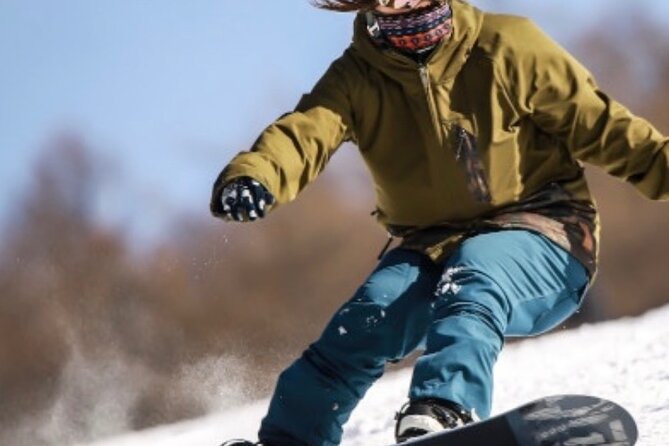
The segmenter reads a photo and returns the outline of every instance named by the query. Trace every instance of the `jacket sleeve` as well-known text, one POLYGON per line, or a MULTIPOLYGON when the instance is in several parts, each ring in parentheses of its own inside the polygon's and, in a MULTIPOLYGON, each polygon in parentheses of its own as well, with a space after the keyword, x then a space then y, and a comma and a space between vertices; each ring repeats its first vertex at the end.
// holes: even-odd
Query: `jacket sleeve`
POLYGON ((508 86, 509 94, 517 100, 518 111, 521 116, 528 116, 541 129, 547 133, 555 135, 565 142, 574 158, 601 167, 610 174, 629 182, 650 199, 669 199, 669 140, 645 120, 632 114, 629 110, 600 90, 589 72, 569 54, 528 20, 516 32, 525 34, 520 38, 515 39, 517 53, 513 57, 515 66, 508 86))
POLYGON ((232 179, 245 176, 254 178, 263 184, 274 196, 280 205, 293 200, 302 189, 319 175, 333 154, 343 142, 352 138, 352 125, 350 93, 347 83, 348 78, 346 55, 332 64, 310 93, 303 96, 293 112, 284 115, 264 130, 249 151, 239 152, 223 170, 214 184, 211 206, 212 213, 216 215, 221 211, 218 197, 224 185, 232 179))

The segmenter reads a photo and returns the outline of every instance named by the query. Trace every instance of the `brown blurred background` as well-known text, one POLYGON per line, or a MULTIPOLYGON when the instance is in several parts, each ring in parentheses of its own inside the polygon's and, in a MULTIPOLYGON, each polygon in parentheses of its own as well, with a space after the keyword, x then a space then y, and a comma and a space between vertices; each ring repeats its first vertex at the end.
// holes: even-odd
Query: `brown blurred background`
MULTIPOLYGON (((57 444, 185 419, 268 395, 276 374, 316 336, 333 311, 350 296, 375 263, 386 236, 369 215, 373 203, 368 180, 353 147, 343 147, 328 171, 291 206, 282 208, 265 221, 251 225, 223 224, 207 216, 207 197, 201 197, 202 212, 175 219, 168 234, 150 249, 136 250, 120 230, 99 223, 91 217, 92 198, 109 165, 88 144, 85 136, 70 132, 52 137, 34 167, 31 183, 18 199, 17 211, 0 240, 0 444, 57 444)), ((600 276, 583 309, 570 325, 640 314, 669 302, 667 267, 669 263, 669 205, 649 202, 629 187, 591 170, 592 189, 599 202, 603 223, 600 276)), ((593 29, 569 47, 595 74, 603 88, 669 135, 669 48, 667 31, 640 20, 619 36, 607 28, 593 29)))

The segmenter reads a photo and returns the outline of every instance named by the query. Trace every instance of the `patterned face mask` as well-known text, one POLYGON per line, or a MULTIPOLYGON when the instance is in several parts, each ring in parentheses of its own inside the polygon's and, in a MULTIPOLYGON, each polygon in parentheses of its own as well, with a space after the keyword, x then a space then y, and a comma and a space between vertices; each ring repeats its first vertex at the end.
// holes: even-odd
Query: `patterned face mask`
MULTIPOLYGON (((369 30, 375 40, 381 39, 394 48, 402 52, 413 54, 418 54, 427 52, 434 48, 441 40, 450 38, 452 31, 452 12, 448 3, 437 2, 430 6, 400 13, 387 15, 374 13, 375 26, 369 30)), ((408 0, 397 0, 393 4, 405 5, 408 0)))
POLYGON ((412 9, 416 7, 422 0, 378 0, 378 5, 394 9, 412 9))

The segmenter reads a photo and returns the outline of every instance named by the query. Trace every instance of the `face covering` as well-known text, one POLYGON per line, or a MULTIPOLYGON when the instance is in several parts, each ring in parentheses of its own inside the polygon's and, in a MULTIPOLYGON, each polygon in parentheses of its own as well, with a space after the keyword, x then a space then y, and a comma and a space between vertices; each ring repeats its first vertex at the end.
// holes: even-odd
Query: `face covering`
POLYGON ((381 6, 387 7, 395 9, 400 9, 405 8, 412 9, 416 7, 422 0, 378 0, 378 4, 381 6))
POLYGON ((452 14, 450 6, 446 3, 437 2, 431 6, 407 11, 402 13, 385 15, 376 13, 374 15, 378 26, 376 36, 371 36, 376 39, 380 37, 393 48, 402 52, 410 54, 421 54, 429 52, 443 39, 449 39, 452 33, 452 14))

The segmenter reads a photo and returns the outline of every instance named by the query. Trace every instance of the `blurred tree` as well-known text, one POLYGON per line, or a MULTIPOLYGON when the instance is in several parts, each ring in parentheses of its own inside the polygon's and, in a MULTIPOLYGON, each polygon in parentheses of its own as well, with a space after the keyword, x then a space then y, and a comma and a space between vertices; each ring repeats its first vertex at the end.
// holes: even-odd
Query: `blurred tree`
MULTIPOLYGON (((663 272, 669 260, 669 239, 661 235, 661 229, 669 224, 669 210, 666 203, 651 202, 636 192, 632 186, 607 176, 597 169, 589 168, 588 172, 593 192, 598 202, 603 222, 600 272, 592 298, 597 300, 596 310, 586 314, 588 320, 634 315, 669 302, 669 294, 663 272)), ((586 62, 604 90, 631 108, 633 112, 649 120, 665 134, 669 136, 669 111, 667 107, 667 80, 669 76, 669 48, 666 44, 669 38, 666 30, 640 17, 625 21, 621 32, 612 33, 594 29, 582 37, 575 47, 577 55, 586 62)))
POLYGON ((62 249, 74 241, 73 235, 87 227, 85 204, 81 186, 86 180, 88 169, 87 161, 74 138, 65 137, 53 142, 52 148, 36 167, 34 189, 28 193, 2 254, 0 273, 0 287, 2 294, 0 305, 0 351, 2 355, 0 362, 0 387, 3 391, 0 407, 0 417, 9 422, 49 404, 56 394, 59 374, 65 364, 68 352, 64 321, 58 316, 61 312, 58 300, 54 298, 58 291, 62 271, 66 264, 67 251, 62 249))
POLYGON ((61 431, 77 433, 73 441, 82 441, 130 427, 140 428, 203 414, 216 399, 217 387, 234 386, 248 390, 244 398, 258 397, 268 391, 275 371, 304 347, 304 343, 317 336, 328 315, 347 298, 374 263, 374 254, 385 238, 359 200, 348 200, 337 192, 333 174, 327 174, 292 206, 276 211, 270 220, 252 225, 226 225, 203 216, 184 218, 161 246, 134 256, 121 234, 96 222, 93 212, 105 166, 77 135, 63 135, 49 142, 35 168, 34 181, 23 200, 0 256, 0 333, 5 335, 0 340, 0 419, 17 428, 0 431, 0 444, 58 444, 62 437, 23 427, 33 419, 58 419, 61 431), (241 358, 235 366, 248 372, 207 370, 219 379, 207 388, 208 395, 197 388, 201 383, 191 381, 191 388, 184 386, 184 371, 213 357, 241 358))

